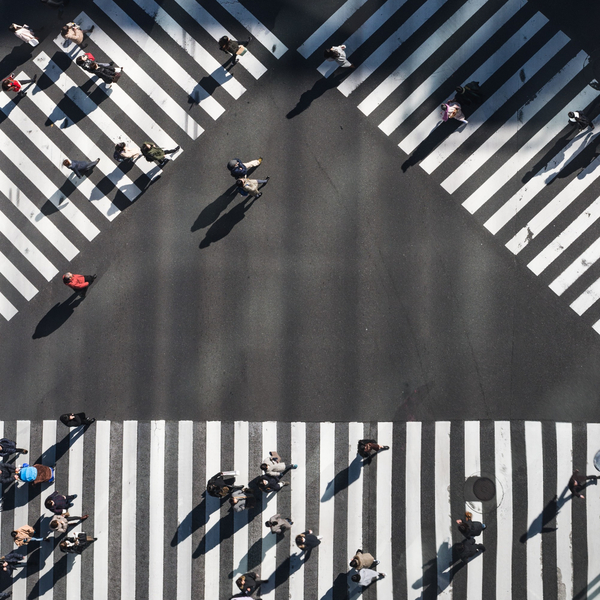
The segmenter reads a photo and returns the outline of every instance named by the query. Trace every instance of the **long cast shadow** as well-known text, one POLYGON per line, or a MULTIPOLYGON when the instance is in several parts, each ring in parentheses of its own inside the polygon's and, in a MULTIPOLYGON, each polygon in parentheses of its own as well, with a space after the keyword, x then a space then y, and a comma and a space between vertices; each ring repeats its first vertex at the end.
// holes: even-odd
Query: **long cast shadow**
POLYGON ((206 492, 203 493, 204 498, 198 505, 194 507, 190 513, 184 518, 178 527, 171 541, 171 546, 174 547, 191 535, 200 528, 205 526, 210 516, 214 511, 214 506, 211 506, 211 511, 207 514, 206 492))
POLYGON ((205 228, 214 223, 219 217, 222 212, 226 210, 237 194, 237 186, 234 184, 219 197, 203 209, 194 223, 191 228, 192 232, 205 228))
POLYGON ((440 120, 423 141, 419 145, 401 166, 403 172, 416 165, 427 157, 444 139, 448 137, 459 129, 465 126, 464 123, 456 122, 454 119, 444 122, 440 120), (454 123, 450 123, 449 121, 455 121, 454 123))
POLYGON ((237 224, 245 218, 245 214, 257 199, 249 196, 224 215, 219 218, 210 228, 206 233, 204 238, 198 246, 203 249, 220 240, 227 236, 237 224))
POLYGON ((73 313, 75 309, 81 302, 84 299, 76 293, 73 293, 68 299, 61 303, 58 303, 50 309, 37 325, 31 339, 39 339, 47 336, 51 334, 63 325, 73 313))
POLYGON ((52 569, 51 569, 40 578, 36 582, 28 596, 28 600, 33 600, 40 597, 40 590, 47 590, 52 588, 60 579, 64 578, 71 569, 74 564, 73 560, 69 565, 68 555, 64 554, 54 565, 52 569))
MULTIPOLYGON (((549 523, 555 519, 560 510, 567 500, 572 500, 573 496, 571 495, 567 497, 568 485, 563 490, 559 498, 555 495, 531 524, 528 530, 520 538, 520 542, 524 543, 536 535, 556 531, 557 527, 546 527, 549 523)), ((585 483, 587 487, 588 482, 585 483)))
POLYGON ((350 464, 350 465, 335 475, 334 479, 327 484, 326 489, 321 499, 321 502, 325 502, 331 499, 334 495, 348 487, 358 479, 360 475, 360 467, 364 466, 362 459, 358 454, 350 464))
POLYGON ((321 77, 313 86, 311 89, 303 93, 300 97, 297 104, 286 116, 287 119, 291 119, 308 109, 312 103, 326 92, 331 89, 338 86, 347 75, 345 71, 349 71, 349 69, 339 69, 340 72, 333 75, 328 78, 321 77))

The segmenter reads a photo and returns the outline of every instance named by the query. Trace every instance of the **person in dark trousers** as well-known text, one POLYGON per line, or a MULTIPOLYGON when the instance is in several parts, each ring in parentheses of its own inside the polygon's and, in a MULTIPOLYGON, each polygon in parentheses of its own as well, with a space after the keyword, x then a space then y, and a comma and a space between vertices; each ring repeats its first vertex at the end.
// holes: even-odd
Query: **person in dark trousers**
POLYGON ((286 465, 276 451, 271 451, 267 457, 263 459, 263 461, 260 466, 261 470, 267 474, 281 477, 289 471, 293 469, 297 469, 298 465, 294 464, 286 465))
POLYGON ((481 100, 483 96, 480 90, 478 82, 474 81, 468 83, 463 86, 457 86, 455 89, 456 94, 454 100, 455 101, 462 105, 469 105, 473 102, 481 100))
POLYGON ((61 541, 59 545, 60 550, 65 553, 71 553, 80 554, 95 541, 98 539, 90 536, 89 536, 82 532, 74 536, 70 536, 61 541))
POLYGON ((49 524, 50 529, 50 533, 60 533, 58 534, 66 533, 69 527, 84 521, 90 516, 88 515, 84 515, 80 517, 74 516, 70 516, 69 512, 64 513, 66 514, 60 515, 54 515, 51 520, 49 524))
POLYGON ((79 413, 70 413, 64 414, 60 416, 60 420, 65 426, 70 427, 77 427, 83 425, 89 425, 95 422, 95 418, 88 418, 84 412, 79 413))
POLYGON ((21 567, 25 565, 24 561, 24 556, 17 551, 13 549, 10 553, 0 557, 0 563, 2 567, 2 570, 6 572, 11 576, 16 567, 21 567))
POLYGON ((207 485, 207 493, 212 496, 218 498, 225 498, 231 493, 238 490, 242 490, 244 486, 235 486, 235 475, 238 472, 219 472, 208 480, 207 485))
POLYGON ((284 535, 286 531, 291 530, 291 525, 294 523, 288 518, 282 518, 280 514, 277 514, 272 516, 269 520, 265 522, 265 526, 271 529, 271 533, 284 535))
POLYGON ((296 536, 295 541, 298 548, 309 557, 312 549, 316 547, 321 543, 322 537, 314 535, 312 530, 309 529, 304 532, 296 536))
POLYGON ((8 485, 18 479, 18 475, 16 475, 16 469, 13 465, 4 462, 0 462, 0 485, 8 485))
POLYGON ((254 492, 249 488, 244 488, 241 490, 238 489, 232 492, 229 502, 234 512, 241 512, 255 507, 256 503, 254 492))
POLYGON ((477 544, 473 538, 468 538, 463 541, 459 547, 459 557, 461 561, 465 564, 472 558, 484 552, 485 548, 483 544, 477 544))
POLYGON ((9 456, 13 454, 27 454, 29 450, 22 448, 16 448, 16 442, 7 438, 0 438, 0 457, 4 458, 9 456))
POLYGON ((364 458, 370 458, 378 453, 378 452, 389 449, 389 446, 379 445, 376 440, 372 439, 363 439, 358 442, 358 447, 357 451, 360 456, 364 458))
POLYGON ((579 474, 579 470, 576 468, 568 483, 568 487, 574 496, 584 499, 585 497, 581 492, 586 486, 586 482, 589 480, 598 480, 598 476, 593 475, 587 476, 579 474))
POLYGON ((377 566, 381 561, 375 559, 370 553, 365 553, 362 549, 358 549, 349 564, 349 566, 357 570, 365 568, 369 569, 369 568, 377 566))
POLYGON ((101 78, 105 83, 109 85, 118 81, 122 74, 123 68, 116 66, 112 62, 106 63, 97 62, 92 54, 88 52, 81 55, 75 60, 76 64, 85 70, 101 78))
POLYGON ((16 545, 19 547, 29 544, 30 541, 43 541, 47 538, 33 537, 35 532, 34 528, 29 525, 25 525, 11 532, 11 535, 16 545))
POLYGON ((590 120, 583 112, 579 111, 575 111, 573 112, 568 112, 568 120, 569 124, 573 125, 577 125, 580 131, 585 130, 588 126, 592 131, 595 127, 594 124, 590 120))
POLYGON ((260 490, 265 493, 276 492, 280 490, 284 487, 290 485, 289 482, 280 482, 281 476, 282 475, 263 474, 257 484, 260 490))
POLYGON ((220 50, 232 56, 231 57, 232 64, 239 62, 239 57, 244 55, 247 51, 246 46, 253 40, 252 36, 245 42, 240 42, 232 39, 227 36, 222 36, 219 40, 219 46, 220 50))
POLYGON ((73 506, 73 500, 77 498, 77 494, 66 496, 62 495, 55 491, 47 497, 44 504, 46 508, 55 514, 60 515, 69 508, 73 506))
POLYGON ((63 165, 73 171, 77 176, 77 177, 82 178, 86 175, 90 175, 94 168, 99 162, 101 158, 99 158, 94 161, 72 161, 66 158, 63 162, 63 165))
POLYGON ((257 158, 259 159, 252 160, 245 163, 240 160, 242 159, 233 159, 228 162, 227 167, 231 175, 237 179, 243 178, 247 175, 248 169, 254 168, 259 166, 263 161, 262 157, 257 158))
POLYGON ((113 158, 118 162, 123 162, 127 160, 133 162, 139 157, 141 153, 138 148, 134 148, 127 146, 125 142, 121 142, 116 144, 114 149, 113 158))
POLYGON ((356 68, 347 58, 345 45, 341 45, 339 46, 333 46, 329 48, 324 50, 324 58, 329 61, 333 61, 337 62, 340 67, 345 68, 356 68))
POLYGON ((248 572, 241 576, 236 580, 236 584, 241 591, 244 596, 251 596, 255 592, 259 590, 260 586, 268 581, 259 579, 259 575, 254 572, 248 572))
POLYGON ((7 591, 9 592, 4 592, 0 593, 0 600, 6 600, 12 596, 12 591, 7 591))
POLYGON ((17 93, 21 97, 27 95, 27 91, 23 90, 21 86, 28 84, 34 84, 37 80, 37 74, 32 79, 22 80, 16 80, 13 73, 11 76, 5 78, 2 82, 2 89, 7 92, 13 92, 17 93))
POLYGON ((176 152, 180 149, 180 145, 171 150, 165 150, 159 147, 154 143, 146 141, 140 147, 142 154, 148 162, 157 162, 160 168, 164 167, 170 159, 165 156, 168 154, 172 154, 176 152))
POLYGON ((82 297, 84 298, 90 285, 96 280, 97 276, 96 274, 92 275, 73 274, 68 272, 63 275, 63 283, 78 293, 82 297))
POLYGON ((480 522, 472 521, 472 514, 469 512, 465 512, 465 520, 458 519, 456 522, 458 524, 458 528, 465 538, 475 537, 479 536, 486 527, 486 525, 480 522))
POLYGON ((356 583, 360 586, 365 588, 369 586, 377 580, 382 579, 386 577, 386 573, 381 573, 369 568, 361 569, 359 573, 356 573, 351 576, 351 580, 356 583))
POLYGON ((259 186, 262 187, 268 183, 270 177, 268 177, 264 180, 260 179, 251 179, 244 177, 236 180, 236 184, 238 188, 239 193, 243 196, 253 195, 255 198, 259 198, 262 196, 262 192, 260 191, 259 186))

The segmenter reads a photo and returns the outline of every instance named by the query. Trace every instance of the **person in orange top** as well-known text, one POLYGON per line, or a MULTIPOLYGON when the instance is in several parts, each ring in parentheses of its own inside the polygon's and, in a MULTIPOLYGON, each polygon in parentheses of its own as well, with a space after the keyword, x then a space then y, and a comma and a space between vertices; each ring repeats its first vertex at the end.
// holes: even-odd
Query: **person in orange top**
POLYGON ((90 284, 94 282, 97 277, 96 274, 90 276, 88 275, 73 274, 68 272, 63 275, 63 283, 71 288, 81 296, 84 297, 90 284))
POLYGON ((16 545, 20 547, 27 544, 31 541, 43 541, 45 538, 34 537, 34 528, 28 525, 25 525, 13 531, 12 530, 11 535, 13 538, 16 545))
POLYGON ((7 92, 10 91, 15 92, 22 96, 26 95, 28 93, 26 91, 22 90, 22 86, 29 83, 35 83, 37 79, 37 75, 35 75, 33 79, 19 81, 15 80, 14 73, 2 80, 2 89, 7 92))

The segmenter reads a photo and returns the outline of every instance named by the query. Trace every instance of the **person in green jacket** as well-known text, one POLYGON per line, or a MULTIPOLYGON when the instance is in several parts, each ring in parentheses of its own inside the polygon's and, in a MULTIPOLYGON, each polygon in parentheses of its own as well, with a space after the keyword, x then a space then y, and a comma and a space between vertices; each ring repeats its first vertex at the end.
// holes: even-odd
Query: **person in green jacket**
POLYGON ((142 154, 148 162, 156 161, 161 168, 166 164, 169 159, 165 158, 167 154, 172 154, 176 152, 180 149, 180 145, 171 150, 165 150, 159 147, 155 144, 151 142, 144 142, 141 146, 141 150, 142 154))

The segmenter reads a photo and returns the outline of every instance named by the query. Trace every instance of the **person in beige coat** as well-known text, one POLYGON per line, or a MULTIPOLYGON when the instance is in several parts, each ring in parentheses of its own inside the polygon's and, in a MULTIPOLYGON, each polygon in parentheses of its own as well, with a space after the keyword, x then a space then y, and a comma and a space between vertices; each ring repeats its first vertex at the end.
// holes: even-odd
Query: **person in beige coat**
POLYGON ((259 185, 264 186, 269 181, 270 177, 268 177, 264 180, 256 179, 251 179, 244 177, 236 180, 236 185, 238 186, 238 190, 242 196, 246 196, 250 195, 258 198, 262 196, 262 192, 259 191, 259 185))
POLYGON ((265 526, 271 528, 271 533, 276 534, 285 534, 286 531, 290 530, 293 523, 289 518, 282 518, 280 514, 277 514, 272 516, 269 520, 265 522, 265 526))
POLYGON ((69 512, 65 512, 64 514, 60 515, 54 515, 51 520, 49 525, 52 532, 61 534, 67 532, 69 526, 77 523, 82 522, 88 518, 88 515, 84 515, 80 517, 70 516, 69 512))
POLYGON ((35 35, 33 30, 26 24, 20 25, 13 23, 9 26, 9 30, 13 32, 19 39, 30 44, 32 46, 37 46, 39 43, 39 39, 35 35))
POLYGON ((349 566, 357 570, 360 570, 364 568, 370 568, 375 566, 379 564, 379 560, 377 560, 369 553, 365 553, 362 549, 358 549, 355 555, 350 562, 349 566))
POLYGON ((94 30, 94 26, 91 26, 90 29, 82 30, 79 25, 73 22, 70 22, 63 26, 61 32, 61 36, 66 39, 74 41, 76 44, 81 45, 84 39, 84 34, 90 33, 94 30))
POLYGON ((13 537, 15 544, 19 547, 26 545, 31 541, 43 541, 44 538, 33 537, 35 533, 34 528, 28 525, 25 525, 11 532, 11 536, 13 537))

